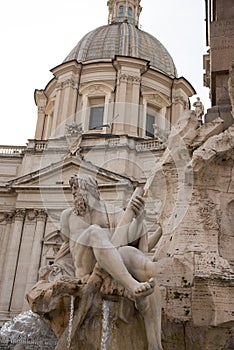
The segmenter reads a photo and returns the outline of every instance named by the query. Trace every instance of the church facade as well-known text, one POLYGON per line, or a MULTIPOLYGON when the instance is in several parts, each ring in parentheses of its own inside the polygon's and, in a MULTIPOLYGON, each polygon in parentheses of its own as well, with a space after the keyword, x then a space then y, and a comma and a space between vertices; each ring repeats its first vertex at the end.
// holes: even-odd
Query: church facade
POLYGON ((234 50, 234 4, 232 0, 226 0, 222 1, 214 0, 206 0, 206 24, 207 44, 210 48, 204 58, 204 67, 205 71, 204 78, 204 85, 210 88, 211 103, 211 107, 206 116, 206 121, 209 122, 219 117, 223 119, 225 128, 233 124, 233 115, 229 112, 231 112, 234 99, 234 83, 232 82, 233 78, 234 50))
MULTIPOLYGON (((124 208, 130 197, 136 183, 144 183, 165 149, 167 137, 172 127, 183 112, 189 109, 189 99, 195 92, 190 83, 182 77, 178 77, 174 63, 169 53, 161 43, 151 35, 139 29, 139 18, 141 11, 140 0, 109 0, 108 5, 108 24, 94 30, 84 36, 61 64, 52 70, 54 77, 43 90, 35 90, 35 97, 38 113, 35 138, 28 141, 27 146, 2 146, 0 150, 0 232, 1 236, 0 271, 1 284, 0 309, 0 321, 4 322, 28 307, 25 297, 26 292, 37 282, 39 267, 52 263, 62 241, 59 232, 59 223, 61 211, 71 205, 71 196, 68 182, 71 175, 78 172, 92 174, 97 179, 102 198, 124 208)), ((160 203, 151 203, 147 209, 149 222, 155 222, 160 203)))

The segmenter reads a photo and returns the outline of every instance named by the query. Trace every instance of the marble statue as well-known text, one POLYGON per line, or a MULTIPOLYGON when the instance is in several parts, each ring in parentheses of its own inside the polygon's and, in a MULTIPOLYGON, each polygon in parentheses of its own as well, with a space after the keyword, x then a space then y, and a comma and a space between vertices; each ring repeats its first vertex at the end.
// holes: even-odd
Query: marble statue
POLYGON ((61 231, 65 242, 69 242, 70 249, 74 264, 76 278, 81 279, 83 283, 87 282, 93 272, 98 274, 103 272, 109 274, 114 280, 118 282, 128 291, 130 296, 135 302, 136 307, 141 311, 145 321, 148 344, 148 349, 162 349, 160 337, 160 318, 161 320, 160 302, 158 298, 159 293, 155 284, 156 264, 146 257, 138 248, 139 245, 144 251, 144 242, 147 234, 143 219, 144 207, 144 201, 142 197, 137 195, 131 199, 130 205, 135 215, 133 220, 120 229, 124 231, 124 240, 122 246, 120 241, 117 247, 114 245, 112 239, 115 233, 115 230, 123 214, 122 210, 114 208, 112 205, 108 205, 100 199, 96 181, 91 175, 75 176, 70 179, 71 190, 74 200, 74 206, 64 211, 61 218, 61 231))
MULTIPOLYGON (((60 314, 55 309, 65 302, 60 300, 62 296, 70 295, 77 298, 79 302, 73 323, 73 330, 70 337, 74 346, 70 348, 75 350, 75 337, 84 320, 89 313, 95 296, 99 292, 106 297, 115 295, 119 296, 120 318, 129 324, 126 308, 121 306, 122 302, 129 300, 141 316, 144 325, 146 340, 143 347, 149 350, 162 350, 161 337, 161 293, 156 281, 157 263, 148 258, 145 253, 155 245, 161 236, 161 230, 159 226, 154 235, 148 240, 146 226, 144 220, 144 200, 142 196, 142 188, 137 188, 125 211, 101 200, 96 181, 92 175, 77 175, 71 176, 70 183, 71 190, 73 197, 73 207, 63 211, 61 217, 61 232, 64 242, 58 253, 53 266, 48 266, 41 269, 39 282, 27 297, 32 310, 44 316, 51 312, 54 316, 60 314)), ((56 350, 67 348, 68 329, 61 331, 60 324, 55 331, 59 339, 56 350)), ((47 317, 51 320, 51 316, 47 317)))
POLYGON ((197 101, 193 103, 193 105, 195 108, 195 113, 198 120, 202 125, 202 117, 204 114, 204 107, 199 97, 197 97, 197 101))
POLYGON ((68 143, 69 147, 70 155, 75 155, 78 153, 79 153, 81 141, 82 141, 82 134, 83 130, 82 128, 82 124, 77 124, 74 122, 71 124, 67 124, 66 127, 66 139, 68 143))

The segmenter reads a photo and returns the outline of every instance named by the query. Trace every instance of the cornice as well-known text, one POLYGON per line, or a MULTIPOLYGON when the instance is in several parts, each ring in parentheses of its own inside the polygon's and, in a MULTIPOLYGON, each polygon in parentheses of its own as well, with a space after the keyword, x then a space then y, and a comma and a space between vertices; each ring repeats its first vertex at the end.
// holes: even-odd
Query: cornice
POLYGON ((54 75, 57 78, 62 75, 70 72, 76 74, 78 74, 81 69, 82 65, 82 64, 77 62, 77 60, 73 60, 61 64, 61 65, 56 66, 55 68, 51 69, 51 71, 54 75))

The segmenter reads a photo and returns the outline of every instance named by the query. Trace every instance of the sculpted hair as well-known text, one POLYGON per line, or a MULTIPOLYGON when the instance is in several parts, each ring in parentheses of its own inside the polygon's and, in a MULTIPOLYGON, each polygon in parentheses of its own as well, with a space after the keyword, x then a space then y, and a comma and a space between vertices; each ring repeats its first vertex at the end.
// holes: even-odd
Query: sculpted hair
POLYGON ((86 193, 90 193, 92 196, 98 200, 100 200, 100 194, 98 190, 98 185, 96 180, 93 176, 89 175, 74 174, 70 179, 69 182, 71 188, 74 184, 76 185, 83 191, 86 193))

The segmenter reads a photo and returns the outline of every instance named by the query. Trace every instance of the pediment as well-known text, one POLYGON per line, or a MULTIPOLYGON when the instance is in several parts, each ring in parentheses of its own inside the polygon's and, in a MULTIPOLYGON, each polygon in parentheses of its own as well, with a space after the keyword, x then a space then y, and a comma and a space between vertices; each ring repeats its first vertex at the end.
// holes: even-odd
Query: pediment
POLYGON ((147 100, 147 103, 150 103, 161 109, 161 108, 165 107, 169 107, 171 103, 170 102, 168 98, 163 94, 159 92, 148 91, 143 93, 143 97, 147 100))
POLYGON ((123 184, 131 184, 131 180, 127 177, 126 177, 96 166, 90 162, 88 162, 78 157, 70 157, 66 159, 50 165, 39 170, 17 178, 13 180, 9 181, 8 186, 12 188, 37 188, 46 187, 51 189, 61 187, 65 187, 69 188, 69 180, 71 176, 78 173, 82 174, 86 174, 94 176, 99 184, 113 184, 113 185, 122 183, 123 184))

